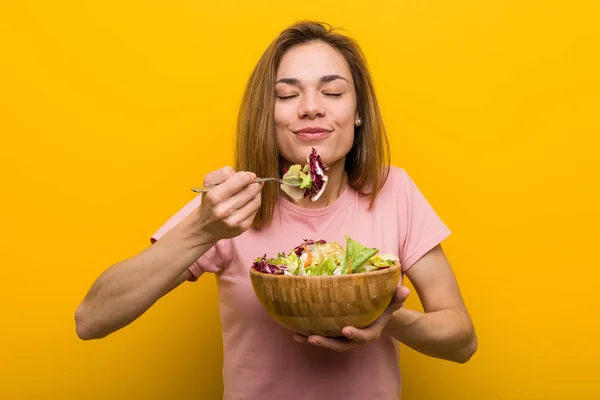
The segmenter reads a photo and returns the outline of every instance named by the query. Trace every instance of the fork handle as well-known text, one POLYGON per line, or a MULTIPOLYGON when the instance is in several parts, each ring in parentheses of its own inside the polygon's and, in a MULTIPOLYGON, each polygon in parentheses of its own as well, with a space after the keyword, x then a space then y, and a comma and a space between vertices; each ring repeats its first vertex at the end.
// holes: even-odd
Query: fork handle
MULTIPOLYGON (((286 184, 291 186, 295 186, 297 185, 290 184, 278 178, 268 177, 266 178, 260 178, 255 180, 255 183, 259 183, 269 181, 278 181, 281 183, 286 184)), ((193 192, 200 193, 205 193, 207 192, 212 188, 219 185, 217 184, 213 185, 206 185, 202 188, 195 187, 191 189, 193 192)))
MULTIPOLYGON (((207 193, 210 189, 215 187, 219 185, 220 184, 216 184, 212 185, 204 185, 204 187, 203 188, 195 187, 191 189, 193 191, 191 192, 200 193, 207 193)), ((258 182, 263 182, 265 181, 275 179, 273 178, 260 178, 262 179, 258 179, 254 182, 260 183, 258 182)))

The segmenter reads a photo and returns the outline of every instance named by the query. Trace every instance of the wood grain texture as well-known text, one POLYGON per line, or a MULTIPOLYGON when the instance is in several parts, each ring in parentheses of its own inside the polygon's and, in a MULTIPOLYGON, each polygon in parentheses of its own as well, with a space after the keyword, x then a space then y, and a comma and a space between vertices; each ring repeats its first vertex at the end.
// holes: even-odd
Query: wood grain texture
POLYGON ((265 274, 250 268, 250 276, 253 288, 260 303, 275 321, 294 332, 306 335, 314 334, 331 337, 342 336, 341 329, 346 326, 363 328, 374 322, 383 312, 391 301, 401 278, 400 263, 393 267, 373 272, 334 276, 290 276, 265 274))

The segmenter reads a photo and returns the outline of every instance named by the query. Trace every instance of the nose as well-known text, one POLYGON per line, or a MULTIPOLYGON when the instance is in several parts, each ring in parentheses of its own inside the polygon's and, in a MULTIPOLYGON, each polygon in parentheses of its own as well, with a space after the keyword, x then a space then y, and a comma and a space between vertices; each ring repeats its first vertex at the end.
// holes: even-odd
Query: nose
POLYGON ((298 113, 299 118, 305 118, 314 119, 325 115, 325 106, 323 101, 318 94, 314 93, 307 93, 302 96, 298 105, 298 113))

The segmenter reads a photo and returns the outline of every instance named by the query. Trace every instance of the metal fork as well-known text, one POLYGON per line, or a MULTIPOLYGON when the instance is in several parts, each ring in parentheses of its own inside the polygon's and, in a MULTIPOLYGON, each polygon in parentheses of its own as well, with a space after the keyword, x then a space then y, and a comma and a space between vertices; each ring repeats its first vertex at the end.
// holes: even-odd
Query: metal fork
MULTIPOLYGON (((296 184, 284 181, 284 180, 277 178, 260 178, 254 181, 257 183, 269 181, 277 181, 283 184, 296 187, 300 186, 300 183, 296 184)), ((219 185, 218 184, 216 185, 207 185, 201 188, 199 187, 195 187, 191 189, 193 192, 198 193, 205 193, 209 191, 209 190, 214 187, 219 185)))

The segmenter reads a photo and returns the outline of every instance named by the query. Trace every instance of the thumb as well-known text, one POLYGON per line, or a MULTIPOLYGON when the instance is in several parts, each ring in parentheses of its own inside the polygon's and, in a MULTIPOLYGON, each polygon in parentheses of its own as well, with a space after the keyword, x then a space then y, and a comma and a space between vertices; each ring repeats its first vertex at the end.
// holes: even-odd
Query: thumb
POLYGON ((396 290, 395 294, 391 301, 390 306, 394 311, 401 308, 404 303, 409 295, 410 291, 407 287, 403 286, 399 286, 396 290))

